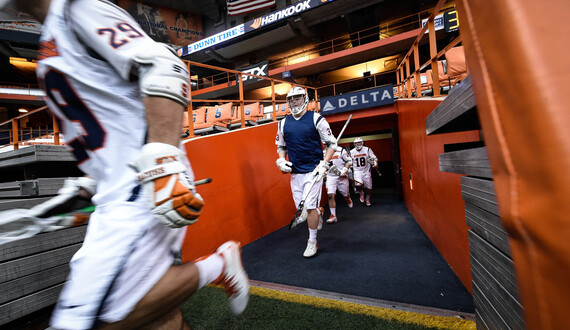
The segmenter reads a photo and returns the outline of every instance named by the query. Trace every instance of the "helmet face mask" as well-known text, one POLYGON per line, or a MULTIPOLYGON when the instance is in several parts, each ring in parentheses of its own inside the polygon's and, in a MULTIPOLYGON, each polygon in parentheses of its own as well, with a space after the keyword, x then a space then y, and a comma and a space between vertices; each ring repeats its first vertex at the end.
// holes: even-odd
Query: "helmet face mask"
POLYGON ((362 148, 363 144, 363 140, 361 138, 357 138, 354 140, 354 144, 357 151, 360 151, 362 148))
POLYGON ((287 103, 293 115, 296 116, 300 114, 307 108, 308 102, 308 96, 304 88, 296 86, 290 89, 287 95, 286 100, 287 98, 287 103))

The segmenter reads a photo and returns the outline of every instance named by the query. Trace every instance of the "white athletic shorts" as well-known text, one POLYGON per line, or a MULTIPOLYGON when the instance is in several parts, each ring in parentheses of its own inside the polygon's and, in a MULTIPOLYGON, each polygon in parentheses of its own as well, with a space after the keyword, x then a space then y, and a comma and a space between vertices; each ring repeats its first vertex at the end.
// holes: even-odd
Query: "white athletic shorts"
POLYGON ((85 329, 92 328, 95 322, 113 323, 124 319, 165 273, 173 263, 173 254, 180 250, 186 232, 185 228, 172 229, 162 225, 142 202, 140 195, 136 202, 118 201, 96 206, 96 211, 91 215, 86 236, 83 245, 70 261, 71 271, 52 316, 51 326, 58 329, 85 329))
POLYGON ((344 177, 341 177, 337 175, 327 175, 326 180, 326 184, 327 194, 336 194, 336 192, 337 188, 340 193, 341 193, 343 197, 349 196, 349 183, 348 178, 344 177))
MULTIPOLYGON (((314 176, 310 173, 296 173, 291 175, 291 179, 290 183, 294 201, 297 208, 302 199, 304 195, 311 187, 313 180, 314 176)), ((322 190, 323 179, 315 183, 312 188, 305 202, 305 205, 308 210, 315 209, 319 206, 322 190)))
POLYGON ((372 180, 370 171, 362 171, 354 170, 354 180, 357 181, 362 182, 365 189, 372 189, 372 180))

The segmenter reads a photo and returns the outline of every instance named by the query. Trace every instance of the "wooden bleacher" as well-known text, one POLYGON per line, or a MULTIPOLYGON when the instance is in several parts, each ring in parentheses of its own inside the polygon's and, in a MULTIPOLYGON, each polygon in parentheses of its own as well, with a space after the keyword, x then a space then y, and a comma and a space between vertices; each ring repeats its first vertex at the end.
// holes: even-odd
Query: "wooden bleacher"
MULTIPOLYGON (((37 235, 33 237, 6 243, 0 246, 0 326, 7 326, 37 311, 55 304, 69 271, 69 262, 72 256, 80 248, 86 229, 86 225, 79 226, 37 235)), ((67 146, 36 145, 0 154, 0 211, 18 208, 30 208, 54 196, 63 185, 65 177, 74 177, 82 175, 75 165, 75 159, 67 146), (52 177, 66 173, 64 177, 52 177)))
MULTIPOLYGON (((507 234, 500 218, 494 186, 493 177, 484 141, 444 145, 444 153, 439 155, 440 171, 466 175, 461 177, 461 190, 465 206, 465 219, 469 228, 468 233, 473 284, 473 297, 476 309, 476 318, 477 328, 486 329, 525 329, 525 324, 517 280, 507 234)), ((426 135, 449 133, 480 129, 475 99, 470 79, 468 75, 457 87, 452 89, 447 97, 426 119, 426 135)))

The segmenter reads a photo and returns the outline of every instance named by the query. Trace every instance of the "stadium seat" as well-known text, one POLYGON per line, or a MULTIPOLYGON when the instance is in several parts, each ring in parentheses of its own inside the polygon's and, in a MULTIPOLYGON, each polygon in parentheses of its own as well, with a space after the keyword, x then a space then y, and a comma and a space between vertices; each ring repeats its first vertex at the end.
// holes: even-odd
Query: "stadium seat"
MULTIPOLYGON (((246 126, 254 126, 258 125, 257 121, 263 118, 262 108, 259 102, 254 103, 250 104, 244 106, 245 122, 246 126)), ((237 105, 234 109, 234 114, 233 119, 230 128, 233 129, 241 127, 240 107, 237 105)))
MULTIPOLYGON (((257 124, 261 124, 273 121, 273 105, 268 105, 270 106, 265 106, 263 109, 264 118, 257 120, 257 124)), ((288 114, 290 114, 290 111, 286 103, 276 103, 276 108, 277 106, 276 112, 277 120, 279 120, 283 118, 288 114)))
POLYGON ((233 103, 229 102, 215 107, 209 107, 208 112, 207 121, 216 124, 214 125, 226 126, 230 124, 232 120, 233 110, 232 112, 233 103))
POLYGON ((280 103, 278 109, 277 114, 277 118, 278 120, 283 118, 291 113, 288 105, 285 101, 285 103, 280 103))
POLYGON ((450 78, 452 86, 464 80, 468 74, 467 69, 464 50, 463 46, 460 46, 449 49, 445 54, 447 65, 447 74, 450 78))
POLYGON ((198 109, 196 115, 196 119, 197 123, 194 130, 194 135, 202 135, 219 132, 224 132, 229 130, 228 126, 231 121, 232 111, 232 102, 220 106, 210 107, 205 107, 198 109), (205 122, 201 123, 198 121, 202 119, 201 114, 203 110, 205 114, 204 118, 205 122))

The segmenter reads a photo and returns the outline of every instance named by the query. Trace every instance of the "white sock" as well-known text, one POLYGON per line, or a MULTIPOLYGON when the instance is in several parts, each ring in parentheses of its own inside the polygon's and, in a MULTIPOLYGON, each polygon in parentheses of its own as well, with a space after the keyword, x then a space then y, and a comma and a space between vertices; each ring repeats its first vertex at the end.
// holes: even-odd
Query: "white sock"
POLYGON ((223 257, 216 253, 214 253, 205 259, 201 260, 195 262, 199 272, 199 282, 198 289, 199 289, 213 282, 219 277, 223 270, 224 265, 224 261, 223 257))
POLYGON ((330 208, 330 211, 332 216, 336 216, 336 208, 330 208))
POLYGON ((316 241, 317 239, 317 234, 318 230, 316 229, 309 229, 309 240, 312 241, 316 241))

